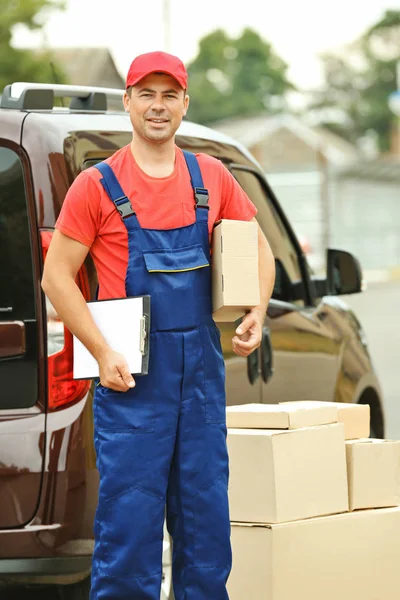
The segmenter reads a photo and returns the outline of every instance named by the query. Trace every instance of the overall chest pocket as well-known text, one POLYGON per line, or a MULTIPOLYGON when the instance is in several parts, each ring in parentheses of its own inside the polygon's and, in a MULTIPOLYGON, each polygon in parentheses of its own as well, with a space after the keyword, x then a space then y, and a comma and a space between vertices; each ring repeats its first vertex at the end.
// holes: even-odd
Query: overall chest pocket
POLYGON ((209 261, 201 244, 194 245, 173 249, 159 249, 143 252, 144 261, 147 273, 146 278, 146 293, 150 293, 152 306, 152 328, 157 331, 178 330, 196 327, 204 321, 207 315, 211 318, 212 309, 211 304, 211 271, 209 261))
POLYGON ((209 267, 209 262, 200 244, 194 245, 177 249, 163 249, 151 251, 145 251, 143 254, 146 268, 149 273, 164 273, 169 274, 189 272, 203 268, 209 267))

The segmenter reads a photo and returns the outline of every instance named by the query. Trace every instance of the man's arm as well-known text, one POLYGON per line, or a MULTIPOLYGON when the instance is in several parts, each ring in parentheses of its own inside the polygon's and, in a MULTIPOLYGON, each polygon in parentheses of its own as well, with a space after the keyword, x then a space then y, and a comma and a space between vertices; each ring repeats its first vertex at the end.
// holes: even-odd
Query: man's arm
MULTIPOLYGON (((260 305, 254 308, 244 317, 242 322, 236 331, 236 335, 232 341, 234 353, 245 357, 249 355, 261 345, 262 331, 267 308, 273 290, 275 279, 275 260, 271 248, 259 225, 258 227, 259 276, 260 294, 260 305)), ((256 221, 255 217, 251 220, 256 221)))
POLYGON ((110 348, 95 323, 86 303, 85 299, 75 281, 76 276, 88 253, 89 247, 65 235, 56 229, 53 236, 46 258, 41 286, 65 325, 86 347, 99 363, 101 384, 118 391, 125 391, 134 385, 133 377, 129 372, 125 358, 110 348))

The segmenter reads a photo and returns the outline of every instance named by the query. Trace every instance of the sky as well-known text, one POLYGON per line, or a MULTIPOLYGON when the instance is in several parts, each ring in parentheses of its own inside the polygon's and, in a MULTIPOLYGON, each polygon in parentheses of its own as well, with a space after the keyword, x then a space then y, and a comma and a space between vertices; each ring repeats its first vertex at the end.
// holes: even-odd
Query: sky
POLYGON ((13 38, 14 45, 18 47, 38 47, 46 44, 51 47, 109 47, 119 70, 124 77, 131 61, 138 54, 154 50, 165 50, 177 55, 186 63, 196 56, 199 40, 205 35, 218 28, 222 28, 231 36, 238 36, 245 27, 253 28, 266 40, 272 44, 275 50, 289 65, 288 77, 295 85, 304 90, 320 87, 323 80, 321 67, 318 57, 321 53, 337 49, 359 37, 366 29, 380 19, 387 9, 400 10, 400 0, 279 0, 272 3, 264 0, 165 0, 66 0, 67 10, 46 15, 44 34, 32 33, 21 27, 16 28, 13 38), (169 3, 169 30, 165 26, 165 7, 169 3))

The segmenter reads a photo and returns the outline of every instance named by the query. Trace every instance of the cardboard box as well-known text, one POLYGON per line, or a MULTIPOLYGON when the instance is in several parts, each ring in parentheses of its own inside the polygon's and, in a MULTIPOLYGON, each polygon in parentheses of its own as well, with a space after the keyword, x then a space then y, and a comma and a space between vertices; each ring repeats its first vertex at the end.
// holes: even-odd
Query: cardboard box
POLYGON ((343 423, 322 426, 288 431, 252 429, 228 429, 227 440, 230 466, 229 493, 230 517, 232 521, 238 521, 258 523, 277 523, 348 511, 348 494, 345 449, 343 423))
POLYGON ((247 310, 259 305, 260 299, 258 268, 258 224, 253 221, 222 220, 214 226, 212 244, 212 281, 213 315, 214 320, 218 322, 224 322, 234 321, 243 316, 247 310))
POLYGON ((231 536, 233 555, 233 568, 227 585, 230 600, 398 600, 400 591, 400 508, 394 508, 350 513, 278 525, 262 526, 232 523, 231 536))
POLYGON ((290 405, 295 404, 303 406, 305 408, 317 405, 336 405, 338 412, 338 422, 344 423, 345 431, 345 439, 347 440, 351 439, 368 438, 370 434, 370 409, 369 405, 356 404, 350 403, 322 402, 316 401, 301 401, 297 402, 279 403, 282 405, 290 405))
POLYGON ((364 439, 366 440, 352 440, 346 442, 346 449, 350 510, 372 508, 388 507, 400 505, 400 441, 364 439))
POLYGON ((249 428, 272 429, 294 429, 327 424, 336 423, 338 419, 337 409, 337 405, 304 407, 294 405, 286 406, 280 405, 258 404, 254 403, 235 406, 228 406, 226 411, 227 427, 232 428, 249 428))

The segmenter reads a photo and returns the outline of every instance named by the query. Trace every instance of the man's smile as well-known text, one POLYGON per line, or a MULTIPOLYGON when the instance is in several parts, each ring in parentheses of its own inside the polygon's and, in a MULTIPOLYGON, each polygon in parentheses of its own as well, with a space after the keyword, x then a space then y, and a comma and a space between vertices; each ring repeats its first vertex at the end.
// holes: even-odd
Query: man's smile
POLYGON ((163 118, 148 118, 147 120, 152 123, 157 124, 161 124, 166 123, 170 120, 163 118))

